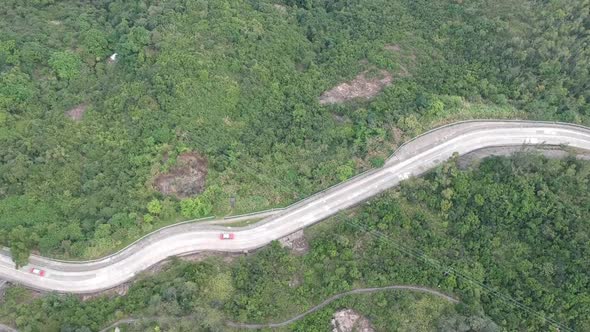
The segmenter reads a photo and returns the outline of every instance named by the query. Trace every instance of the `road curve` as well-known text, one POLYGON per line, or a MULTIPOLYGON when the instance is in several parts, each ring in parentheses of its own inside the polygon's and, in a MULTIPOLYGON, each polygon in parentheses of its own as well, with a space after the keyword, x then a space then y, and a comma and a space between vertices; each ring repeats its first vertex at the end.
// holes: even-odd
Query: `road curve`
POLYGON ((309 226, 395 186, 408 177, 419 175, 445 161, 454 153, 464 154, 484 148, 496 146, 544 145, 565 145, 579 149, 590 150, 590 128, 570 124, 526 121, 468 121, 445 126, 425 133, 400 147, 383 167, 372 170, 304 200, 274 215, 252 225, 231 229, 235 234, 235 240, 219 240, 220 232, 227 231, 228 227, 211 225, 187 224, 166 228, 139 241, 119 252, 102 259, 83 262, 65 262, 32 255, 29 264, 16 270, 8 252, 0 252, 0 278, 32 288, 41 290, 76 293, 92 293, 112 288, 135 277, 138 273, 171 256, 204 250, 234 252, 256 249, 305 227, 309 226), (27 272, 33 267, 38 267, 47 271, 43 278, 27 272))

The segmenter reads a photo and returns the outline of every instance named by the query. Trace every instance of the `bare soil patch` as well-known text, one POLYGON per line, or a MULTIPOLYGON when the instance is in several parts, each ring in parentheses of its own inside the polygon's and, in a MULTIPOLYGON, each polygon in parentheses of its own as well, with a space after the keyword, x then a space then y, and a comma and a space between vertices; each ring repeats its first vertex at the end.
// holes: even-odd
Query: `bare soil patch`
POLYGON ((393 80, 393 76, 388 72, 384 70, 377 70, 376 74, 372 75, 370 70, 365 70, 352 80, 341 84, 323 93, 320 97, 320 104, 331 104, 340 103, 354 99, 360 98, 369 100, 380 92, 386 87, 392 84, 393 80))
POLYGON ((351 309, 343 309, 335 313, 331 322, 332 326, 332 332, 374 332, 374 329, 371 325, 368 319, 361 315, 357 312, 351 309))
POLYGON ((392 127, 390 131, 393 139, 396 144, 401 143, 401 141, 403 138, 404 134, 402 130, 400 128, 396 127, 392 127))
POLYGON ((334 120, 338 123, 343 123, 350 122, 349 120, 346 116, 333 113, 332 116, 334 120))
POLYGON ((279 240, 282 246, 291 249, 293 253, 298 255, 302 255, 309 251, 309 244, 305 238, 303 230, 298 231, 280 239, 279 240))
POLYGON ((278 11, 282 13, 286 13, 287 11, 287 9, 285 5, 277 4, 273 4, 273 7, 278 10, 278 11))
POLYGON ((288 287, 294 288, 300 286, 303 282, 303 275, 299 273, 297 273, 290 279, 288 285, 290 286, 288 287))
POLYGON ((401 53, 403 57, 415 62, 416 58, 416 55, 412 52, 407 52, 409 51, 402 52, 402 49, 400 45, 394 44, 389 44, 391 45, 386 45, 385 44, 384 49, 393 53, 401 53))
POLYGON ((207 172, 207 159, 196 153, 186 153, 178 156, 176 165, 167 173, 161 174, 155 178, 154 185, 161 194, 176 196, 178 198, 185 198, 199 194, 203 192, 205 188, 205 183, 207 172))
POLYGON ((370 244, 373 239, 372 240, 372 235, 373 234, 370 233, 362 235, 356 239, 354 243, 353 250, 355 252, 363 252, 368 244, 370 244))
POLYGON ((68 117, 74 121, 79 122, 83 119, 84 114, 87 109, 88 106, 85 104, 81 104, 77 106, 65 112, 65 113, 68 117))
POLYGON ((410 72, 409 71, 405 66, 400 64, 399 67, 400 67, 399 70, 398 75, 401 77, 407 77, 411 76, 410 72))
POLYGON ((392 44, 384 46, 384 49, 392 52, 396 52, 396 53, 401 51, 401 47, 399 45, 395 44, 392 44))

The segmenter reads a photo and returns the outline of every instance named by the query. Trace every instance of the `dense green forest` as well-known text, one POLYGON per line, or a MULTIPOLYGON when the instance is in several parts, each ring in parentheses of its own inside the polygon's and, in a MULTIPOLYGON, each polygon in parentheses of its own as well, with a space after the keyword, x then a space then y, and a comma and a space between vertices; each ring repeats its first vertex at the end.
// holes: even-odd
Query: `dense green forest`
POLYGON ((25 262, 30 250, 59 257, 96 257, 112 251, 156 227, 181 219, 254 211, 287 204, 353 175, 357 171, 378 165, 403 140, 440 123, 463 118, 519 117, 589 123, 588 82, 590 54, 588 50, 589 4, 587 0, 534 1, 384 0, 169 0, 100 0, 94 1, 4 0, 0 9, 0 242, 11 247, 17 261, 25 262), (180 197, 160 193, 154 186, 155 179, 176 167, 181 156, 188 153, 206 161, 204 191, 200 196, 180 197), (342 104, 324 105, 317 100, 323 92, 364 72, 379 69, 393 74, 393 83, 370 101, 357 100, 342 104))
POLYGON ((327 331, 331 316, 338 308, 353 308, 367 316, 378 331, 557 331, 556 321, 560 330, 590 331, 590 272, 587 267, 590 254, 590 163, 573 159, 549 160, 537 155, 520 154, 510 158, 490 158, 468 169, 459 169, 454 159, 422 178, 413 179, 365 205, 305 230, 310 249, 303 255, 294 254, 276 242, 252 255, 236 259, 230 263, 219 258, 196 263, 177 261, 158 274, 142 278, 131 286, 126 296, 112 298, 102 297, 82 302, 77 297, 52 295, 34 299, 22 288, 10 287, 0 308, 0 319, 24 330, 37 331, 81 331, 96 330, 124 317, 163 317, 168 319, 134 326, 138 331, 158 327, 171 331, 226 331, 225 320, 261 323, 281 321, 304 311, 334 294, 360 287, 375 287, 396 284, 422 285, 456 296, 462 302, 456 306, 433 296, 392 291, 375 295, 351 296, 340 300, 284 329, 290 331, 327 331))

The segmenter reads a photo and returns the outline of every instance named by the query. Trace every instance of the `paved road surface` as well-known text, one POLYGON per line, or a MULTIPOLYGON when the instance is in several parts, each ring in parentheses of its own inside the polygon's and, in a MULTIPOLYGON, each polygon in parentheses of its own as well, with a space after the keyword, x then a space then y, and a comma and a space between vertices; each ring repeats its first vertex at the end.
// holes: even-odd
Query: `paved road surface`
POLYGON ((19 331, 9 326, 2 324, 0 324, 0 332, 17 332, 19 331))
POLYGON ((111 288, 129 280, 145 269, 170 256, 202 250, 236 252, 254 249, 320 221, 395 186, 408 177, 419 175, 448 159, 455 152, 463 154, 490 146, 516 146, 527 144, 566 145, 590 151, 590 128, 564 124, 516 121, 477 121, 459 123, 443 127, 427 133, 402 146, 382 167, 350 180, 292 206, 287 209, 250 226, 231 229, 235 234, 235 240, 219 240, 219 234, 229 228, 223 226, 190 224, 171 227, 151 235, 118 253, 99 260, 84 262, 64 262, 36 256, 31 257, 30 264, 16 270, 8 252, 0 252, 0 278, 40 290, 79 293, 91 293, 111 288), (46 277, 39 277, 28 272, 32 266, 46 270, 46 277))

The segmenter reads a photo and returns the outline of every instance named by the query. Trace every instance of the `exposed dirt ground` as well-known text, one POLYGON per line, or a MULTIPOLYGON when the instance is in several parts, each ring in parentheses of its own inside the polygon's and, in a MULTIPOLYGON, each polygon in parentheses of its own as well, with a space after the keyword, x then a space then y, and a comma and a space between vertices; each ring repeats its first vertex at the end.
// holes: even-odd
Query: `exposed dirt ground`
POLYGON ((277 4, 273 4, 273 7, 278 10, 281 14, 283 14, 287 12, 287 7, 285 5, 277 4))
POLYGON ((301 255, 305 254, 309 249, 309 245, 304 235, 303 229, 278 240, 285 247, 291 249, 294 254, 301 255))
POLYGON ((401 144, 403 138, 404 132, 400 129, 397 127, 391 127, 390 130, 391 136, 393 139, 395 145, 396 143, 396 147, 399 144, 401 144))
POLYGON ((343 83, 323 93, 320 97, 320 104, 331 104, 340 103, 354 99, 361 98, 369 100, 380 92, 381 92, 383 88, 392 84, 393 80, 393 76, 388 72, 384 70, 378 70, 377 75, 369 75, 371 71, 367 70, 361 73, 351 81, 343 83))
MULTIPOLYGON (((386 45, 385 44, 384 49, 393 53, 402 53, 402 48, 400 45, 394 44, 389 44, 391 45, 386 45)), ((416 59, 416 55, 412 52, 404 52, 403 57, 410 60, 410 62, 414 63, 416 59)))
POLYGON ((303 275, 299 273, 297 273, 290 279, 288 285, 290 286, 288 287, 294 288, 300 286, 303 282, 303 275))
POLYGON ((176 165, 167 173, 161 174, 154 180, 154 185, 159 192, 166 195, 172 195, 181 198, 185 198, 199 194, 203 192, 205 188, 205 183, 207 172, 207 160, 203 157, 196 153, 186 153, 178 156, 176 165))
POLYGON ((81 121, 88 106, 85 104, 81 104, 77 106, 64 113, 73 120, 77 122, 81 121))
POLYGON ((380 92, 386 87, 392 84, 395 77, 406 77, 411 75, 411 69, 416 66, 416 55, 409 50, 404 50, 400 45, 394 44, 384 45, 385 50, 397 55, 397 65, 399 68, 394 74, 382 69, 377 70, 374 66, 371 66, 367 60, 361 60, 360 63, 370 68, 362 72, 352 80, 338 85, 322 94, 319 100, 320 104, 331 104, 342 103, 350 100, 359 98, 369 100, 380 92))
POLYGON ((368 319, 351 309, 344 309, 336 312, 331 322, 333 328, 331 332, 375 332, 368 319))
POLYGON ((401 51, 401 47, 399 45, 395 44, 392 44, 384 46, 384 49, 393 52, 399 52, 401 51))

